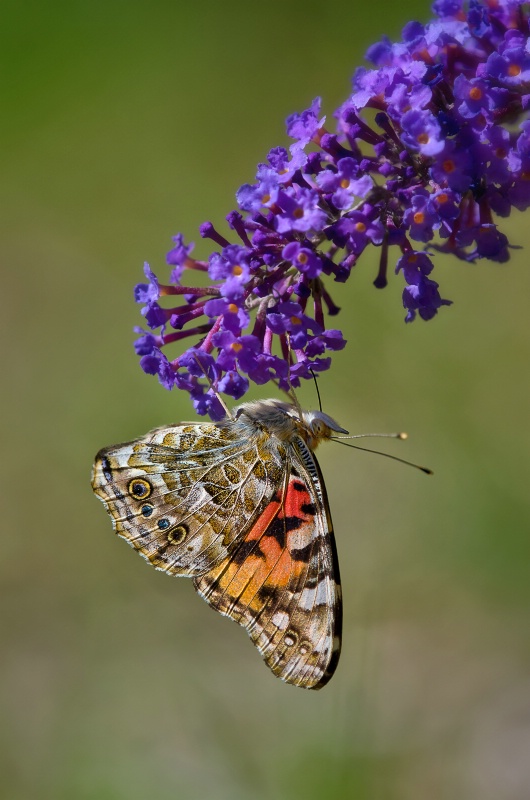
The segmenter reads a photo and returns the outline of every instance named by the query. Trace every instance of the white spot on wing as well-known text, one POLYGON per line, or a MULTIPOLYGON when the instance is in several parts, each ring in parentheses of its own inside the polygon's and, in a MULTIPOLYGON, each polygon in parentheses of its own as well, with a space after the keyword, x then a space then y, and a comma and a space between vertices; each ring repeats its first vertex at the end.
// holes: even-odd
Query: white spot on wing
POLYGON ((289 549, 301 550, 310 545, 313 537, 313 532, 310 525, 304 525, 298 529, 289 532, 289 549))
POLYGON ((289 615, 285 612, 281 611, 277 611, 273 616, 271 620, 272 624, 276 626, 279 630, 284 630, 288 627, 289 621, 289 615))
POLYGON ((306 610, 311 610, 316 605, 325 605, 328 601, 328 596, 327 579, 323 578, 314 588, 305 588, 301 594, 299 603, 300 607, 306 610))

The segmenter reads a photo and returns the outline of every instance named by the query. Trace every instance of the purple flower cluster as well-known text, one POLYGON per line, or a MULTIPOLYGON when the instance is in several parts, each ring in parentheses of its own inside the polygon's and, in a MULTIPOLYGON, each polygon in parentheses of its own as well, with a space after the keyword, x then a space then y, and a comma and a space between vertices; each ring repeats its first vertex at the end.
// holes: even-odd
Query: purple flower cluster
POLYGON ((395 253, 395 270, 404 280, 403 301, 407 321, 431 319, 445 304, 432 277, 434 252, 449 252, 466 261, 485 258, 502 263, 509 258, 508 241, 492 219, 509 215, 513 207, 523 211, 530 203, 530 50, 528 5, 514 0, 437 0, 432 7, 436 18, 426 25, 411 21, 404 29, 402 42, 381 41, 368 50, 367 58, 375 68, 359 68, 354 75, 352 94, 336 113, 336 133, 328 130, 317 98, 307 110, 287 118, 287 134, 294 140, 289 149, 275 147, 258 167, 255 183, 242 186, 236 194, 239 209, 226 216, 235 241, 227 241, 209 222, 202 225, 199 233, 216 247, 207 262, 194 259, 179 233, 167 259, 172 269, 168 285, 161 284, 146 264, 147 281, 134 290, 151 333, 142 332, 135 345, 145 372, 157 375, 164 387, 188 390, 198 414, 223 415, 218 392, 238 399, 247 391, 250 381, 260 385, 270 381, 285 389, 330 366, 330 353, 346 345, 339 329, 326 328, 325 315, 334 316, 338 312, 324 281, 345 282, 368 244, 380 248, 379 268, 373 284, 380 289, 386 285, 390 253, 395 253), (163 348, 192 335, 198 343, 170 361, 163 348), (192 269, 208 273, 210 286, 181 285, 192 269), (178 295, 182 303, 171 308, 160 298, 178 295))

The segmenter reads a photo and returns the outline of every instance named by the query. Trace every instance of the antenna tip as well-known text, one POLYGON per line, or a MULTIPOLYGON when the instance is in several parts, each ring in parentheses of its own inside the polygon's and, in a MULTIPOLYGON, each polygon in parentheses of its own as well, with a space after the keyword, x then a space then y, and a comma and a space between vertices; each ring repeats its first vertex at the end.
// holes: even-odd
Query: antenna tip
POLYGON ((397 434, 397 438, 404 440, 408 438, 408 434, 405 432, 401 432, 397 434))
POLYGON ((432 470, 428 468, 420 467, 420 468, 425 474, 432 475, 434 474, 433 470, 432 470))

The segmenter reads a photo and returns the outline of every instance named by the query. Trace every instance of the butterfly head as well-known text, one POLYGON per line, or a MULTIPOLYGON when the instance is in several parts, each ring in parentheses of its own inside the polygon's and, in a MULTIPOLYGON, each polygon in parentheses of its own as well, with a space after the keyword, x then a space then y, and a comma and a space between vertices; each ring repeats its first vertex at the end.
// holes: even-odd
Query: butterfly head
POLYGON ((302 414, 300 429, 300 434, 310 448, 314 450, 320 441, 330 439, 335 432, 346 434, 349 432, 342 428, 333 418, 321 411, 304 411, 302 414))

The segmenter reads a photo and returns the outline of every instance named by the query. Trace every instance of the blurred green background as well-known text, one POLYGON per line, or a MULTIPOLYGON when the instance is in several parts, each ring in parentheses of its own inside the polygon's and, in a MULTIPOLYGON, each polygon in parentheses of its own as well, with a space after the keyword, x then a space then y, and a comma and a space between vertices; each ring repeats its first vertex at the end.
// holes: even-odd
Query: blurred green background
MULTIPOLYGON (((364 800, 526 800, 530 786, 529 505, 529 216, 515 215, 503 227, 518 246, 510 263, 468 265, 438 255, 436 277, 455 304, 432 322, 404 326, 398 279, 381 293, 372 287, 378 253, 367 254, 347 285, 336 292, 349 345, 320 383, 325 409, 353 432, 408 430, 407 443, 389 443, 388 450, 433 467, 433 479, 384 459, 329 444, 320 453, 335 522, 345 598, 344 651, 336 676, 322 692, 307 692, 285 685, 269 673, 242 630, 211 612, 187 583, 152 571, 112 533, 109 519, 90 489, 92 457, 101 446, 137 437, 156 425, 194 417, 186 397, 166 391, 140 370, 132 348, 132 327, 141 320, 131 294, 146 259, 162 275, 172 235, 181 230, 206 255, 196 229, 207 218, 222 226, 240 184, 250 180, 271 146, 286 144, 284 118, 322 94, 328 115, 347 95, 352 74, 368 46, 384 33, 396 38, 408 19, 428 20, 428 2, 324 5, 316 2, 188 3, 139 0, 21 2, 3 0, 2 46, 5 109, 2 136, 3 367, 2 644, 0 770, 3 796, 11 800, 146 800, 251 800, 337 797, 364 800)), ((314 388, 307 384, 299 393, 304 406, 316 406, 314 388)))

